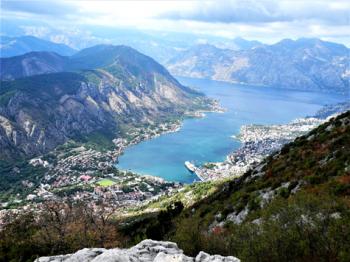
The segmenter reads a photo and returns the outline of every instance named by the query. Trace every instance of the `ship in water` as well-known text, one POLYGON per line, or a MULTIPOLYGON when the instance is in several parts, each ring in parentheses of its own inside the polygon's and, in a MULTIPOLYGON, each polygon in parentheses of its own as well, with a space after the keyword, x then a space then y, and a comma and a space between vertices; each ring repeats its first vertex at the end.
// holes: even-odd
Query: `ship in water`
POLYGON ((184 164, 187 169, 192 172, 195 172, 196 168, 196 166, 190 162, 189 161, 185 161, 185 163, 184 164))
POLYGON ((185 161, 184 166, 185 164, 185 166, 188 170, 196 175, 201 181, 205 181, 205 179, 203 178, 201 169, 196 167, 194 164, 189 161, 185 161))

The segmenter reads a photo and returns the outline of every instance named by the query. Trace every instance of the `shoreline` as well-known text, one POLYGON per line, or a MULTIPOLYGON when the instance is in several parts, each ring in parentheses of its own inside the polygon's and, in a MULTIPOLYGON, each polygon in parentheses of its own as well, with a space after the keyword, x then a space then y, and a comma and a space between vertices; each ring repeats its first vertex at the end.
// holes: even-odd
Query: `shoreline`
MULTIPOLYGON (((153 175, 136 173, 129 170, 121 170, 115 166, 119 156, 123 154, 126 148, 156 137, 169 133, 178 132, 186 118, 202 117, 203 110, 197 110, 193 112, 187 112, 181 117, 175 120, 163 122, 156 125, 143 127, 131 128, 123 138, 114 138, 112 141, 115 147, 111 150, 101 151, 73 141, 68 141, 61 148, 57 148, 46 155, 36 157, 28 160, 28 165, 34 168, 45 169, 43 177, 39 179, 36 186, 28 180, 22 181, 24 187, 32 188, 29 192, 6 199, 0 202, 0 210, 40 210, 41 203, 54 200, 63 201, 71 199, 71 201, 82 200, 96 202, 100 197, 96 198, 96 194, 108 194, 108 191, 117 192, 118 198, 123 200, 107 200, 111 206, 118 206, 118 208, 141 205, 153 199, 168 193, 177 188, 182 187, 181 183, 169 181, 153 175), (107 187, 99 186, 99 181, 104 179, 116 181, 107 187), (68 188, 77 189, 77 193, 68 193, 71 195, 63 195, 59 192, 65 192, 68 188), (126 193, 121 193, 122 185, 127 185, 133 189, 129 194, 129 189, 126 193), (139 188, 140 183, 147 187, 143 189, 139 188), (104 190, 101 192, 95 191, 99 188, 104 190), (55 158, 48 158, 48 154, 55 158), (155 187, 159 189, 151 189, 155 187)), ((214 112, 217 110, 213 105, 212 110, 205 110, 207 112, 214 112)))
POLYGON ((230 136, 234 139, 238 139, 242 144, 237 150, 227 155, 225 160, 221 162, 209 162, 196 169, 201 171, 201 176, 205 178, 205 181, 210 181, 224 179, 229 177, 233 178, 241 176, 253 166, 259 164, 264 158, 273 153, 280 150, 284 145, 292 141, 299 136, 305 135, 313 129, 339 114, 350 109, 350 103, 344 102, 330 105, 326 105, 319 110, 312 116, 308 116, 296 119, 286 124, 262 125, 256 124, 245 125, 241 127, 239 134, 230 136), (204 166, 206 165, 211 167, 209 168, 204 166))
MULTIPOLYGON (((102 152, 73 143, 73 147, 57 149, 53 154, 57 160, 55 166, 40 156, 29 161, 33 167, 46 166, 48 170, 40 181, 39 186, 34 188, 30 193, 23 196, 17 196, 6 202, 0 202, 0 227, 2 216, 9 212, 39 211, 44 201, 86 201, 92 205, 99 202, 106 203, 111 208, 117 208, 122 213, 132 206, 137 207, 143 206, 150 202, 163 196, 169 196, 185 187, 181 183, 171 182, 156 176, 139 174, 128 171, 122 171, 115 167, 116 160, 128 146, 135 145, 143 141, 168 133, 180 131, 184 118, 171 122, 161 123, 156 126, 146 127, 148 133, 144 134, 145 128, 134 129, 129 132, 144 131, 135 133, 131 138, 120 138, 112 140, 116 145, 116 149, 102 152), (102 179, 112 180, 112 185, 105 187, 97 184, 102 179), (60 194, 70 188, 79 190, 70 195, 60 194), (77 163, 84 171, 74 170, 77 163), (82 181, 81 177, 88 178, 88 181, 82 181), (146 189, 141 189, 139 185, 144 185, 146 189), (128 187, 127 191, 123 190, 124 185, 128 187), (96 172, 100 174, 95 176, 96 172)), ((216 163, 207 163, 196 169, 201 172, 198 183, 221 180, 227 178, 233 179, 240 176, 253 165, 258 163, 274 150, 279 150, 286 143, 290 142, 296 137, 306 133, 313 128, 325 121, 330 117, 350 108, 350 103, 344 103, 343 105, 337 104, 320 109, 314 117, 308 117, 296 120, 284 125, 272 125, 268 126, 256 125, 243 126, 242 130, 246 133, 235 136, 244 143, 242 147, 227 156, 225 161, 216 163), (290 127, 295 127, 294 134, 290 137, 290 127), (286 131, 289 135, 286 140, 286 131), (310 127, 305 128, 304 123, 310 127), (258 138, 253 134, 259 134, 258 138), (271 138, 271 134, 277 135, 271 138), (278 133, 276 130, 283 131, 278 133)), ((31 182, 26 180, 22 181, 23 187, 32 187, 31 182)), ((203 110, 197 110, 195 116, 202 116, 203 110)), ((205 112, 218 112, 214 109, 205 112)))
MULTIPOLYGON (((114 163, 114 167, 118 161, 118 157, 123 154, 128 147, 136 145, 142 142, 156 138, 163 135, 180 131, 184 120, 194 118, 201 118, 206 117, 206 113, 224 113, 227 109, 222 108, 217 101, 214 101, 214 104, 212 105, 212 109, 206 110, 197 110, 193 112, 185 112, 183 118, 179 119, 172 123, 169 129, 165 129, 163 132, 157 133, 155 135, 147 137, 148 138, 136 137, 132 141, 128 141, 124 138, 113 139, 113 141, 117 147, 118 146, 120 147, 117 149, 118 153, 115 158, 114 163)), ((120 169, 116 167, 119 170, 125 172, 132 172, 140 176, 155 177, 167 181, 160 177, 149 174, 141 174, 128 170, 120 169)), ((164 123, 159 126, 166 125, 166 123, 164 123)), ((172 180, 167 182, 173 182, 172 180)), ((205 181, 200 178, 200 180, 205 181)))

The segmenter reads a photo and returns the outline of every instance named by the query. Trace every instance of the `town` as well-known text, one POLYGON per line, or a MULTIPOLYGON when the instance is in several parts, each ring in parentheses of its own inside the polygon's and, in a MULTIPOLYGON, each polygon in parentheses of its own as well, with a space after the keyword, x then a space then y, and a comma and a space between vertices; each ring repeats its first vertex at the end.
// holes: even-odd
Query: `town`
MULTIPOLYGON (((130 129, 123 138, 113 139, 113 150, 98 150, 84 144, 80 144, 73 141, 69 141, 48 154, 28 160, 28 165, 39 170, 34 180, 26 179, 21 182, 24 190, 14 196, 10 195, 6 200, 0 201, 0 226, 3 217, 10 212, 19 212, 23 210, 40 210, 42 204, 47 201, 63 201, 72 202, 83 201, 95 206, 104 204, 111 209, 127 210, 131 206, 135 208, 141 207, 162 197, 171 195, 182 190, 184 185, 178 183, 165 181, 159 177, 135 174, 127 170, 120 170, 115 166, 119 157, 127 147, 166 133, 178 131, 181 127, 181 120, 176 120, 160 124, 130 129)), ((197 175, 200 181, 214 181, 227 178, 239 177, 251 167, 260 162, 268 155, 281 149, 283 145, 308 132, 336 114, 350 107, 350 103, 346 103, 338 108, 326 107, 313 117, 300 118, 288 124, 278 125, 250 125, 242 126, 239 135, 231 137, 242 142, 241 148, 228 155, 225 161, 216 163, 206 163, 201 166, 195 166, 189 162, 183 164, 197 175)), ((188 117, 203 117, 204 112, 199 112, 188 117)), ((217 105, 216 112, 223 112, 217 105)), ((21 173, 21 169, 16 168, 16 173, 21 173)))
POLYGON ((231 137, 240 141, 242 145, 237 151, 227 156, 226 161, 215 163, 206 163, 201 167, 196 167, 195 172, 194 172, 202 181, 217 180, 229 177, 239 177, 255 164, 259 163, 268 155, 281 149, 283 145, 294 140, 297 137, 305 134, 327 120, 325 119, 311 117, 298 119, 288 124, 280 125, 250 125, 242 126, 238 136, 231 137))
MULTIPOLYGON (((181 185, 177 183, 164 181, 163 179, 152 176, 142 176, 128 171, 118 170, 115 166, 118 156, 123 153, 126 147, 168 132, 176 132, 180 127, 180 121, 168 122, 153 126, 136 128, 129 131, 124 138, 113 139, 113 150, 99 151, 95 149, 70 141, 46 155, 29 160, 28 164, 34 167, 44 171, 39 180, 35 182, 23 179, 22 184, 25 189, 23 194, 16 194, 16 196, 0 203, 1 208, 0 215, 0 226, 2 218, 9 212, 19 212, 22 210, 40 210, 42 204, 46 201, 65 201, 69 202, 84 201, 93 205, 102 204, 114 209, 130 206, 138 206, 148 201, 170 193, 181 185)), ((21 169, 16 172, 20 173, 21 169)))

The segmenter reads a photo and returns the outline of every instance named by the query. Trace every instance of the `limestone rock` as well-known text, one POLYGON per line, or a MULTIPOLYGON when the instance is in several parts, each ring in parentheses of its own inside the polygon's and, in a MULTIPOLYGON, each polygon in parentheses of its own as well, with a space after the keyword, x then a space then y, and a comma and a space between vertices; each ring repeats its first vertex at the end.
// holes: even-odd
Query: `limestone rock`
POLYGON ((204 252, 200 252, 195 258, 186 256, 181 249, 179 249, 176 243, 160 241, 144 240, 135 246, 128 249, 121 249, 117 248, 113 249, 95 248, 87 248, 80 250, 73 254, 39 258, 34 262, 109 262, 240 262, 240 260, 231 256, 225 257, 218 255, 210 255, 204 252))

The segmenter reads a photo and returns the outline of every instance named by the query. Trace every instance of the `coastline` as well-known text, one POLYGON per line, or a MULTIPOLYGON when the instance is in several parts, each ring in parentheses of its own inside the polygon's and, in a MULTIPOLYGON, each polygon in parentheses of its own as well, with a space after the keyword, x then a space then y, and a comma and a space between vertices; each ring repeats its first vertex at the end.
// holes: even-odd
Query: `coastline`
POLYGON ((204 181, 210 181, 228 178, 233 178, 241 176, 253 166, 259 164, 264 158, 273 153, 280 150, 287 143, 294 141, 295 138, 306 134, 313 129, 332 118, 345 111, 350 109, 350 103, 343 102, 331 105, 326 105, 314 114, 314 116, 307 116, 303 118, 296 119, 287 124, 273 125, 255 125, 253 124, 242 126, 239 134, 230 136, 234 139, 240 140, 242 144, 240 148, 234 152, 230 153, 223 162, 207 163, 197 168, 197 169, 204 181))
MULTIPOLYGON (((41 156, 30 160, 28 164, 35 168, 45 168, 45 173, 37 186, 27 179, 21 182, 28 192, 23 195, 15 195, 8 201, 0 201, 0 209, 12 209, 31 210, 40 208, 40 203, 47 201, 88 201, 92 204, 100 201, 105 202, 112 208, 123 208, 132 206, 139 206, 158 198, 163 195, 168 195, 182 187, 181 183, 170 182, 156 176, 138 174, 125 170, 120 170, 114 166, 118 158, 124 151, 128 147, 159 136, 168 133, 176 132, 180 130, 184 119, 192 117, 205 117, 204 112, 222 112, 222 108, 216 105, 210 110, 199 110, 185 114, 182 118, 169 122, 164 122, 157 125, 133 129, 128 132, 128 137, 113 139, 114 149, 101 152, 77 143, 68 144, 51 152, 51 156, 41 156), (107 180, 109 185, 103 186, 100 180, 107 180)), ((227 156, 225 161, 197 167, 196 174, 200 180, 205 182, 237 177, 241 175, 253 165, 257 164, 267 155, 278 150, 286 143, 290 142, 296 137, 302 135, 323 122, 336 111, 338 113, 350 107, 350 102, 342 106, 336 105, 323 108, 313 117, 303 118, 285 125, 272 125, 268 126, 256 125, 242 126, 240 135, 235 136, 243 142, 242 147, 227 156)))
POLYGON ((217 107, 212 106, 212 110, 198 110, 191 112, 187 112, 180 118, 173 121, 164 122, 153 126, 134 128, 130 130, 124 138, 117 138, 113 139, 114 148, 112 150, 100 151, 72 141, 69 141, 60 148, 54 150, 48 154, 54 157, 54 162, 46 155, 33 158, 28 161, 28 165, 36 169, 40 169, 44 168, 46 170, 37 187, 28 180, 22 181, 23 185, 29 189, 27 194, 20 196, 13 197, 7 201, 0 201, 0 213, 16 211, 35 210, 40 210, 41 203, 48 201, 65 201, 71 199, 71 201, 88 201, 93 203, 99 200, 107 201, 110 207, 124 208, 130 206, 139 206, 163 195, 168 194, 183 185, 179 183, 167 181, 160 177, 149 175, 138 174, 127 170, 120 170, 115 165, 119 157, 124 151, 128 147, 165 134, 180 131, 184 119, 196 117, 204 117, 203 112, 217 112, 217 107), (106 187, 99 185, 99 181, 105 180, 113 180, 110 186, 106 187), (144 183, 146 188, 140 189, 138 184, 144 183), (126 185, 129 189, 125 192, 122 191, 126 185), (111 194, 116 196, 111 198, 111 194), (69 192, 65 193, 68 188, 69 192))
MULTIPOLYGON (((29 161, 32 167, 45 167, 46 171, 38 186, 34 187, 33 183, 28 180, 22 181, 23 187, 28 188, 30 193, 20 196, 12 196, 10 202, 0 201, 0 227, 9 213, 30 212, 39 212, 46 201, 53 201, 78 203, 83 201, 94 207, 102 203, 112 210, 116 210, 125 216, 130 210, 130 206, 134 209, 141 208, 163 197, 169 197, 187 188, 181 184, 167 181, 161 178, 150 175, 142 175, 119 170, 115 166, 115 162, 127 147, 164 134, 179 131, 183 120, 187 117, 203 117, 204 110, 198 110, 175 121, 164 123, 151 127, 143 128, 129 130, 136 133, 132 137, 114 139, 115 149, 102 152, 76 144, 55 150, 53 154, 56 158, 55 165, 43 157, 38 157, 29 161), (101 181, 108 181, 110 185, 103 186, 101 181)), ((199 186, 208 183, 215 183, 240 176, 252 166, 257 165, 267 155, 274 151, 280 150, 283 145, 291 141, 296 137, 306 133, 316 126, 324 122, 328 118, 350 108, 350 103, 342 103, 323 107, 312 117, 306 117, 285 125, 272 125, 268 126, 252 125, 242 127, 243 133, 236 137, 243 141, 243 146, 236 151, 228 155, 225 161, 201 166, 197 169, 201 179, 199 186), (291 135, 289 130, 294 126, 295 132, 291 135), (289 134, 286 140, 285 134, 289 134), (271 137, 272 133, 276 137, 271 137)), ((217 107, 210 110, 204 112, 216 112, 221 111, 217 107)))
MULTIPOLYGON (((159 136, 180 131, 184 120, 194 118, 202 118, 206 117, 206 113, 222 113, 226 112, 226 109, 220 106, 219 102, 217 100, 211 99, 210 109, 203 110, 203 109, 193 111, 189 112, 189 111, 185 112, 183 118, 176 120, 173 125, 166 129, 163 129, 163 131, 150 136, 144 137, 137 136, 134 140, 129 141, 121 139, 116 140, 115 143, 119 148, 118 153, 115 158, 114 163, 118 163, 118 157, 124 153, 124 150, 131 146, 135 145, 144 141, 153 139, 159 136)), ((166 180, 160 177, 149 174, 140 174, 135 172, 136 175, 156 178, 161 180, 166 181, 166 180)), ((193 172, 199 180, 203 182, 206 181, 204 177, 201 177, 200 173, 193 172)), ((127 172, 130 170, 120 169, 117 167, 115 167, 119 170, 123 172, 127 172)), ((177 181, 173 183, 178 183, 177 181)), ((165 124, 160 124, 163 125, 165 124)))

